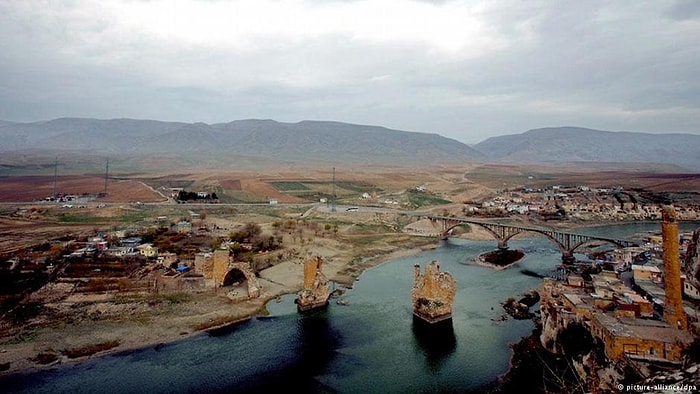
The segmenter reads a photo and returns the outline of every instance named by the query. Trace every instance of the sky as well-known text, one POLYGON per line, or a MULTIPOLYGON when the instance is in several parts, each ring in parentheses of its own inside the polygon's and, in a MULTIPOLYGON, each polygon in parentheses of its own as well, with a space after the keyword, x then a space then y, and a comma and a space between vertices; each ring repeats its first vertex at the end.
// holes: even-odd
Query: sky
POLYGON ((576 126, 615 131, 700 133, 700 1, 588 1, 515 1, 277 0, 0 0, 0 119, 21 122, 47 120, 60 117, 127 118, 214 123, 253 118, 292 122, 304 120, 329 120, 440 134, 467 143, 477 143, 495 135, 514 134, 541 127, 576 126))

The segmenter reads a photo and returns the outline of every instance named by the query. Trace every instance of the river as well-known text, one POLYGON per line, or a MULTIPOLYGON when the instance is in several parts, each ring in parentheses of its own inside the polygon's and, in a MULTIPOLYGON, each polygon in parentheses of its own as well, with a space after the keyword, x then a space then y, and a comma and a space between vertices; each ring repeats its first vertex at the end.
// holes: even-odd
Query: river
MULTIPOLYGON (((57 393, 93 392, 108 393, 139 392, 244 392, 293 389, 304 392, 454 392, 477 391, 508 370, 511 353, 509 345, 530 334, 534 323, 528 320, 499 319, 503 312, 500 302, 509 297, 516 297, 540 284, 540 278, 524 274, 525 270, 542 275, 553 273, 562 256, 550 241, 540 237, 509 241, 509 247, 525 251, 525 258, 511 269, 496 271, 473 264, 474 257, 495 247, 495 241, 471 241, 456 239, 441 243, 439 247, 414 256, 390 261, 365 272, 351 289, 340 297, 345 306, 334 301, 324 310, 302 315, 297 313, 292 294, 268 305, 269 316, 259 317, 213 333, 203 333, 177 342, 100 357, 79 364, 59 366, 50 370, 17 374, 0 377, 0 386, 6 392, 57 393), (433 260, 440 260, 442 270, 453 274, 458 284, 451 325, 438 332, 428 332, 413 324, 410 295, 413 278, 413 263, 423 266, 433 260)), ((618 236, 659 229, 659 224, 631 225, 626 232, 623 226, 585 229, 585 233, 606 236, 618 236)))

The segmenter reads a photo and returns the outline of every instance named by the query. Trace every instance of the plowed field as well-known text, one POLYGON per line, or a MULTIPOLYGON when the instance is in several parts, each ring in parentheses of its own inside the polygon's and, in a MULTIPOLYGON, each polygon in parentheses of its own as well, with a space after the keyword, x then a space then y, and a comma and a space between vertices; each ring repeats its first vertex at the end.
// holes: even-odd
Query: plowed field
MULTIPOLYGON (((54 176, 13 176, 11 177, 0 177, 0 202, 27 202, 41 200, 53 194, 54 186, 54 176)), ((109 180, 107 187, 107 196, 98 199, 102 202, 157 202, 166 199, 141 182, 133 180, 109 180)), ((104 178, 88 176, 64 176, 56 178, 56 192, 65 195, 95 195, 104 191, 105 185, 104 178)))

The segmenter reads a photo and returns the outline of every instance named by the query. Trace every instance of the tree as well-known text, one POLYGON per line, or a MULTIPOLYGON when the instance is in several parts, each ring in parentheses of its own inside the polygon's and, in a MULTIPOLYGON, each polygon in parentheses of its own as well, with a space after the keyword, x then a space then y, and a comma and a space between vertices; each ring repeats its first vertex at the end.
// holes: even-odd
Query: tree
POLYGON ((248 237, 251 238, 259 236, 262 232, 261 228, 258 224, 250 222, 251 223, 247 223, 244 227, 244 230, 247 234, 248 237))
POLYGON ((53 244, 52 246, 51 244, 49 251, 51 259, 52 258, 56 258, 60 257, 63 253, 64 249, 64 246, 60 244, 53 244))

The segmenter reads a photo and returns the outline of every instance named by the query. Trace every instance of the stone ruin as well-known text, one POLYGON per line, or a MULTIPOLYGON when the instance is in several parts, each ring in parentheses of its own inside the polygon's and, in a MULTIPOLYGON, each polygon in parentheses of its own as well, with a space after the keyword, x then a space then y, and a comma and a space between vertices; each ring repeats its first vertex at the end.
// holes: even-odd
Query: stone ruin
POLYGON ((457 285, 455 280, 451 274, 447 272, 440 272, 439 261, 432 261, 426 266, 425 273, 421 274, 419 263, 414 265, 414 284, 411 292, 413 308, 413 315, 429 323, 435 323, 446 320, 451 319, 454 299, 457 289, 457 285))
POLYGON ((299 311, 305 311, 321 307, 326 306, 331 293, 330 284, 328 280, 322 272, 321 268, 323 263, 322 257, 318 256, 308 259, 304 263, 304 277, 303 288, 295 301, 299 311))
MULTIPOLYGON (((262 289, 249 262, 235 262, 229 255, 228 249, 218 249, 213 254, 211 266, 211 276, 214 280, 215 287, 223 287, 227 276, 234 270, 240 271, 244 275, 247 288, 247 294, 244 298, 252 299, 260 297, 262 289)), ((209 274, 209 272, 204 273, 205 279, 209 274)))
POLYGON ((677 215, 673 206, 665 205, 662 209, 662 236, 665 297, 663 311, 663 320, 671 326, 681 329, 687 329, 687 317, 684 311, 682 299, 683 289, 681 279, 681 266, 680 262, 678 230, 677 215))

